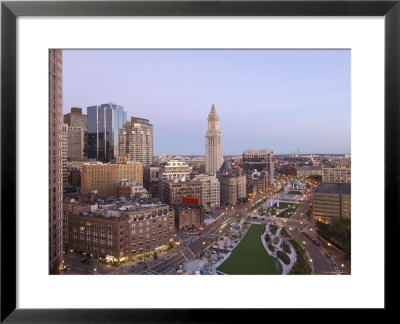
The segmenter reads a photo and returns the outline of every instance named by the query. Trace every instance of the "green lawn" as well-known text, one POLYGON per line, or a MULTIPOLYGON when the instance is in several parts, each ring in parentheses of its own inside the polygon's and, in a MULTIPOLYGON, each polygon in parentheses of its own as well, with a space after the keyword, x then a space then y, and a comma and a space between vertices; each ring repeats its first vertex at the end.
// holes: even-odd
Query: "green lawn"
POLYGON ((276 274, 276 270, 273 264, 272 258, 269 256, 264 247, 261 240, 261 225, 252 224, 246 235, 239 244, 233 251, 230 257, 219 267, 216 269, 227 274, 276 274))
POLYGON ((283 209, 289 208, 295 205, 294 203, 288 203, 280 202, 279 204, 279 208, 278 207, 276 202, 272 207, 273 208, 283 209))
POLYGON ((298 191, 289 191, 288 194, 291 195, 303 195, 302 192, 298 191))

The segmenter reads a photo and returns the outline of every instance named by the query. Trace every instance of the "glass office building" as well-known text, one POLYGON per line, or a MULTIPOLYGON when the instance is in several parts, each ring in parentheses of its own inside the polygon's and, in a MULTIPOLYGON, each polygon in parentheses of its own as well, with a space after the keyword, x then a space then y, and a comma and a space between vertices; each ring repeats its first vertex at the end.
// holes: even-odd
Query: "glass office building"
POLYGON ((123 109, 123 107, 115 104, 109 103, 105 104, 87 107, 87 120, 88 138, 87 142, 88 148, 88 159, 95 159, 102 162, 109 162, 119 155, 118 138, 119 129, 123 127, 123 125, 126 121, 126 113, 123 109))

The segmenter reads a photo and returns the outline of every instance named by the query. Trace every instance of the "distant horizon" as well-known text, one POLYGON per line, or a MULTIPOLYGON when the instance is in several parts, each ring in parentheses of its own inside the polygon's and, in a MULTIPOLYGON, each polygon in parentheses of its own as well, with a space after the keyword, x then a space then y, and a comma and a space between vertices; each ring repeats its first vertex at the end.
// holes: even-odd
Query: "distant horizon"
MULTIPOLYGON (((205 155, 195 154, 176 154, 166 153, 162 153, 158 155, 154 155, 154 157, 159 157, 160 155, 171 156, 191 157, 205 157, 205 155)), ((304 157, 311 154, 316 155, 351 155, 351 153, 319 153, 311 152, 309 153, 301 153, 300 152, 299 157, 304 157)), ((278 155, 283 156, 296 154, 297 155, 298 154, 294 152, 288 153, 277 153, 273 152, 273 155, 276 156, 278 155)), ((232 156, 240 156, 244 154, 242 153, 238 154, 223 154, 223 157, 232 156)))
POLYGON ((297 154, 297 150, 308 152, 327 152, 324 154, 351 154, 350 69, 350 50, 63 50, 63 114, 69 113, 71 107, 81 107, 84 114, 89 106, 112 102, 123 106, 129 120, 133 116, 148 119, 154 128, 154 154, 183 155, 205 155, 205 135, 207 127, 207 117, 214 102, 220 121, 223 155, 242 155, 226 153, 254 148, 268 148, 279 154, 297 154))

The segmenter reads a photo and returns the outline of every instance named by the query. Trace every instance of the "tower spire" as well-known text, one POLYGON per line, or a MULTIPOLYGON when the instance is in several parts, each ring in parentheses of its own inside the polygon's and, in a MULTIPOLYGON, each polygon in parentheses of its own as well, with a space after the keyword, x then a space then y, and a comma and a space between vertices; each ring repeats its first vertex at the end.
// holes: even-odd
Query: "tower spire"
POLYGON ((217 113, 216 114, 216 109, 214 103, 213 103, 211 108, 210 115, 216 115, 217 113))
POLYGON ((206 134, 206 172, 209 174, 215 174, 220 168, 222 164, 223 160, 222 156, 221 137, 221 133, 219 129, 219 117, 216 111, 215 106, 213 102, 210 112, 208 116, 208 128, 206 134))

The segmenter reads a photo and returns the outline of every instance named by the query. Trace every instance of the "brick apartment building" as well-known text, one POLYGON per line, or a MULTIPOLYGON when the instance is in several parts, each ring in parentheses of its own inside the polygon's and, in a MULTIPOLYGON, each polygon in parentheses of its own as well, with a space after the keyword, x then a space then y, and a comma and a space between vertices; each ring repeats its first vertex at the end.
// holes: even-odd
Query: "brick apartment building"
POLYGON ((181 181, 183 180, 174 179, 176 180, 163 180, 163 202, 171 206, 175 206, 183 204, 183 198, 188 198, 197 199, 198 204, 202 205, 202 182, 195 180, 181 181))
POLYGON ((72 213, 68 215, 68 229, 69 249, 85 252, 91 254, 95 257, 105 258, 115 261, 122 261, 135 258, 144 254, 152 253, 157 250, 161 250, 167 248, 170 242, 174 241, 174 224, 175 212, 165 204, 139 204, 126 202, 124 203, 114 203, 92 207, 91 212, 86 212, 72 213))

